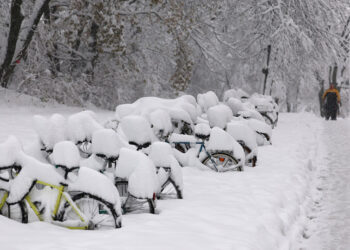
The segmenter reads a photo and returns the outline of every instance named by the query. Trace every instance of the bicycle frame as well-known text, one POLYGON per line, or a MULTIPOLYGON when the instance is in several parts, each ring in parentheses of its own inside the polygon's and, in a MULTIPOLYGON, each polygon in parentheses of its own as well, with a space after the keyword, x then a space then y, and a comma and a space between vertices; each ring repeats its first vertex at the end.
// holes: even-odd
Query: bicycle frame
POLYGON ((4 195, 1 199, 0 204, 0 208, 1 210, 4 205, 7 199, 9 193, 7 193, 9 192, 4 190, 4 195))
POLYGON ((197 158, 199 158, 201 152, 202 152, 203 149, 204 151, 209 158, 211 162, 212 162, 216 172, 218 172, 219 171, 215 162, 212 158, 211 154, 207 151, 205 145, 204 141, 190 142, 182 141, 178 141, 180 142, 171 142, 175 144, 179 144, 192 145, 200 145, 200 147, 197 154, 197 158))
MULTIPOLYGON (((66 188, 63 185, 59 186, 51 184, 41 181, 37 180, 35 184, 40 184, 57 190, 58 192, 54 208, 51 215, 52 219, 52 221, 55 221, 55 224, 61 225, 66 227, 70 229, 88 229, 89 222, 86 217, 80 210, 71 198, 69 194, 63 190, 66 188), (56 221, 57 216, 62 201, 62 197, 73 209, 73 210, 78 216, 82 224, 82 226, 67 226, 60 222, 56 221)), ((40 221, 44 221, 46 220, 42 217, 40 212, 36 206, 32 201, 29 194, 23 199, 28 203, 28 204, 31 209, 35 214, 40 221)), ((8 192, 6 191, 0 202, 0 209, 3 207, 8 197, 8 192)))

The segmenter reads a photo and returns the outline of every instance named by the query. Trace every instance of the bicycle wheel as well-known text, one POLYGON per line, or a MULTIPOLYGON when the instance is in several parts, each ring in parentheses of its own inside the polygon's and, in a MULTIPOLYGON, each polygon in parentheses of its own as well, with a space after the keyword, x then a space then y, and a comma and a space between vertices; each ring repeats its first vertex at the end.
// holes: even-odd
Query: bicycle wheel
POLYGON ((266 124, 267 124, 273 128, 275 127, 275 123, 273 121, 270 116, 269 116, 265 113, 261 113, 261 115, 262 115, 264 119, 266 124))
POLYGON ((141 213, 147 211, 152 214, 155 214, 155 209, 156 205, 155 200, 155 193, 153 199, 147 198, 138 198, 133 196, 129 194, 123 203, 122 210, 123 208, 123 213, 141 213))
POLYGON ((183 199, 183 195, 182 192, 172 179, 169 178, 166 182, 162 185, 160 193, 156 196, 160 199, 171 198, 183 199))
POLYGON ((243 166, 237 166, 235 169, 234 166, 238 164, 238 162, 232 155, 222 152, 216 152, 205 158, 202 162, 205 165, 214 171, 217 167, 220 173, 220 171, 225 171, 225 169, 229 169, 233 171, 243 171, 243 166))
MULTIPOLYGON (((23 201, 20 201, 20 202, 10 205, 6 203, 4 205, 0 210, 0 214, 16 221, 23 223, 27 223, 28 221, 28 216, 27 211, 25 205, 23 201)), ((4 191, 0 191, 0 200, 6 192, 4 191)))
MULTIPOLYGON (((115 209, 112 204, 101 199, 93 195, 86 193, 80 193, 82 194, 75 195, 72 199, 78 207, 83 214, 89 219, 89 229, 93 230, 96 229, 121 228, 121 222, 119 218, 115 209)), ((61 221, 72 220, 80 220, 79 216, 76 213, 72 207, 66 201, 65 208, 61 221)))

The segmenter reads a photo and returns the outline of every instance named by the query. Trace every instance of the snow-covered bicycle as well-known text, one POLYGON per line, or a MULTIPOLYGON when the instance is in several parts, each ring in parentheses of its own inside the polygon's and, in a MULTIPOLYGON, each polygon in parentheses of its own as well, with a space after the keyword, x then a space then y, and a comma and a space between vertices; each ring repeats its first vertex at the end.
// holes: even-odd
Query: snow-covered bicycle
MULTIPOLYGON (((118 192, 111 182, 104 176, 90 169, 84 168, 79 168, 71 157, 72 150, 79 155, 78 150, 72 142, 59 142, 55 147, 53 151, 53 158, 56 162, 56 168, 51 165, 43 163, 27 155, 16 146, 18 151, 12 154, 10 158, 4 159, 0 159, 0 174, 1 178, 0 182, 8 183, 7 190, 3 189, 0 206, 0 210, 2 214, 24 223, 40 220, 73 229, 86 229, 117 228, 121 227, 121 215, 120 202, 118 192), (94 188, 91 188, 91 180, 94 180, 94 188)), ((17 142, 13 139, 11 139, 0 146, 0 152, 7 146, 12 149, 17 142)))
POLYGON ((245 154, 241 146, 226 132, 219 128, 215 127, 208 133, 197 133, 193 136, 174 134, 170 137, 170 142, 175 148, 180 149, 181 153, 176 153, 177 157, 180 162, 188 162, 188 158, 194 157, 200 160, 201 163, 212 170, 217 172, 236 171, 244 171, 245 154), (178 145, 184 145, 181 147, 178 145))

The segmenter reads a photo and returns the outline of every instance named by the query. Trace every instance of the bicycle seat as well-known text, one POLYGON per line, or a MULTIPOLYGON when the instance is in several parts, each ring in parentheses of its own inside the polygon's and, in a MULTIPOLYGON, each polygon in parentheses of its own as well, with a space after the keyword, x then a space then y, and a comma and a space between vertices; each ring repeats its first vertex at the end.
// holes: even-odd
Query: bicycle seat
POLYGON ((150 146, 151 144, 151 142, 147 142, 142 144, 139 144, 135 142, 131 141, 129 141, 129 144, 133 145, 137 147, 137 151, 142 150, 144 148, 146 148, 150 146))
POLYGON ((211 135, 201 134, 197 134, 196 132, 195 136, 200 139, 203 140, 208 140, 210 136, 211 135))
POLYGON ((195 136, 200 139, 204 140, 208 140, 210 136, 210 133, 211 129, 209 125, 205 123, 200 123, 195 126, 195 136))

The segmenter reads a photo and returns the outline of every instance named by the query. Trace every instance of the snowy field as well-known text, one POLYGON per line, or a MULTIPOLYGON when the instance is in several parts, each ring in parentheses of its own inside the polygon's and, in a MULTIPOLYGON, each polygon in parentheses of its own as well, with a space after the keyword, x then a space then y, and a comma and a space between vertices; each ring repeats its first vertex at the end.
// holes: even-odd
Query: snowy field
MULTIPOLYGON (((236 172, 216 173, 209 170, 198 169, 190 166, 183 168, 184 182, 184 200, 160 200, 157 204, 157 214, 128 214, 123 216, 123 228, 106 231, 75 231, 40 222, 21 224, 0 216, 0 249, 8 250, 75 249, 93 250, 100 249, 202 249, 232 249, 247 250, 299 249, 302 237, 317 231, 307 217, 313 208, 313 201, 320 191, 315 188, 321 182, 318 178, 321 170, 318 166, 317 156, 325 152, 321 141, 325 122, 308 113, 299 114, 281 114, 278 126, 273 132, 273 146, 259 147, 257 168, 245 168, 245 172, 236 172)), ((32 123, 32 115, 37 114, 48 116, 56 112, 66 115, 79 111, 79 109, 50 104, 46 108, 38 101, 24 100, 14 105, 2 98, 0 105, 0 141, 4 141, 10 133, 19 137, 25 145, 29 145, 36 137, 32 123)), ((102 122, 113 114, 112 112, 95 110, 102 122)), ((315 249, 316 243, 309 241, 307 249, 315 249)), ((347 120, 342 120, 343 125, 347 124, 347 120)))

